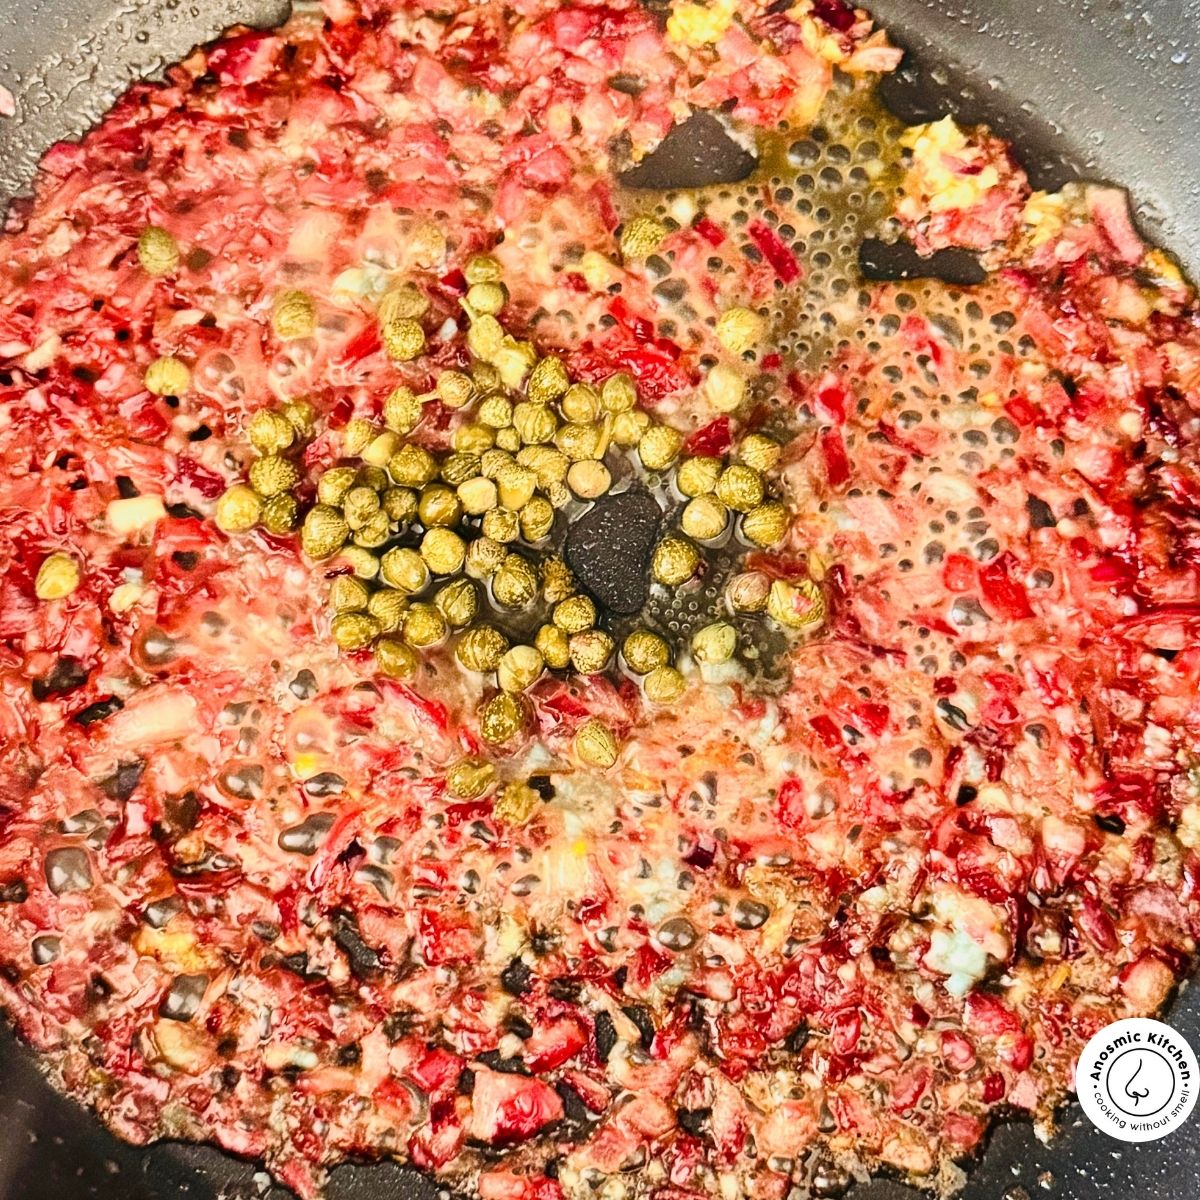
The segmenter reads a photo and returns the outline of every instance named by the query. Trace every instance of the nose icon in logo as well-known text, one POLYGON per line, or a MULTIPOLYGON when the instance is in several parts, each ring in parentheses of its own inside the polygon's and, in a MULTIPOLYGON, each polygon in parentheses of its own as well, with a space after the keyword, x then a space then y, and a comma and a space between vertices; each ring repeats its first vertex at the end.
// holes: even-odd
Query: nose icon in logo
POLYGON ((1134 1084, 1142 1070, 1143 1061, 1140 1055, 1136 1058, 1136 1064, 1132 1073, 1124 1085, 1123 1089, 1126 1095, 1132 1102, 1135 1108, 1150 1095, 1150 1091, 1148 1087, 1135 1088, 1134 1084))

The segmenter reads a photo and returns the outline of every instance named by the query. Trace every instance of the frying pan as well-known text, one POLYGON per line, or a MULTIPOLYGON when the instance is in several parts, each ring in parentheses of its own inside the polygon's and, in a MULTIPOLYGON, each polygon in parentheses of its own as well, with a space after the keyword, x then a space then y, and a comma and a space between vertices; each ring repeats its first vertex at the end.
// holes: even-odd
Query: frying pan
MULTIPOLYGON (((885 84, 885 99, 902 117, 915 121, 951 113, 969 122, 985 120, 1015 144, 1035 186, 1055 188, 1073 177, 1101 178, 1128 186, 1144 232, 1175 252, 1192 274, 1200 277, 1200 0, 868 0, 868 5, 910 54, 901 70, 885 84)), ((0 121, 0 201, 23 190, 41 153, 58 138, 75 135, 100 116, 127 82, 152 73, 234 22, 267 26, 286 17, 287 0, 0 0, 0 83, 16 97, 16 116, 0 121)), ((140 1150, 118 1142, 77 1106, 51 1092, 30 1055, 6 1032, 0 1032, 0 1200, 251 1200, 286 1200, 255 1168, 208 1148, 165 1144, 140 1150)), ((1124 1145, 1097 1132, 1071 1106, 1063 1112, 1061 1136, 1045 1147, 1024 1124, 1000 1126, 971 1175, 963 1200, 1182 1200, 1200 1194, 1200 1139, 1188 1128, 1159 1143, 1124 1145)), ((343 1167, 334 1173, 330 1200, 434 1200, 438 1189, 426 1178, 390 1164, 343 1167)), ((1200 1047, 1200 988, 1183 989, 1167 1019, 1200 1047)), ((915 1200, 913 1190, 886 1178, 852 1189, 846 1200, 915 1200)))

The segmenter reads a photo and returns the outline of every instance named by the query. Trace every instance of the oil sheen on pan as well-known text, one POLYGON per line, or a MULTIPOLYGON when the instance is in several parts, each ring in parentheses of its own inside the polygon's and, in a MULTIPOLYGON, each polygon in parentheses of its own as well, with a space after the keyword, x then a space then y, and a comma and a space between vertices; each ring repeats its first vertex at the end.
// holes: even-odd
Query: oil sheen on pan
POLYGON ((1200 912, 1200 338, 1193 290, 1166 254, 1141 242, 1121 192, 1087 184, 1035 193, 1009 145, 947 119, 904 129, 873 96, 900 56, 868 16, 836 0, 587 5, 327 2, 274 32, 237 32, 127 94, 83 141, 49 151, 32 197, 9 214, 0 269, 0 997, 53 1080, 126 1138, 191 1137, 258 1159, 304 1198, 342 1158, 394 1157, 484 1200, 775 1198, 883 1169, 949 1192, 997 1113, 1024 1113, 1049 1131, 1081 1045, 1109 1020, 1157 1012, 1191 964, 1200 912), (672 136, 695 160, 667 171, 672 136))

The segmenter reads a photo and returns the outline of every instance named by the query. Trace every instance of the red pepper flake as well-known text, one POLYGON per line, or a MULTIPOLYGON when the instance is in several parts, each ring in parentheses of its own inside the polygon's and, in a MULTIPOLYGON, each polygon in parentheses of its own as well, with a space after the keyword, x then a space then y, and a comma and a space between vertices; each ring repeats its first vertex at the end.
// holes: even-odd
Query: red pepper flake
POLYGON ((1007 551, 980 569, 979 576, 983 601, 998 616, 1011 620, 1028 618, 1034 616, 1024 585, 1018 580, 1011 579, 1010 570, 1017 565, 1015 557, 1007 551))
POLYGON ((754 220, 748 227, 748 232, 755 244, 773 268, 778 276, 785 284, 793 282, 801 276, 801 269, 792 251, 772 229, 760 220, 754 220))
POLYGON ((820 433, 819 442, 826 470, 827 479, 830 486, 836 488, 843 486, 850 480, 850 467, 843 438, 839 430, 829 429, 820 433))
POLYGON ((1006 412, 1018 425, 1027 426, 1038 424, 1042 415, 1026 398, 1018 396, 1007 401, 1004 407, 1006 412))
POLYGON ((685 453, 690 456, 702 456, 721 457, 727 452, 731 444, 731 431, 729 418, 723 415, 695 432, 685 441, 685 453))
POLYGON ((695 222, 693 227, 697 233, 714 247, 720 246, 726 239, 726 234, 719 226, 706 215, 701 215, 695 222))

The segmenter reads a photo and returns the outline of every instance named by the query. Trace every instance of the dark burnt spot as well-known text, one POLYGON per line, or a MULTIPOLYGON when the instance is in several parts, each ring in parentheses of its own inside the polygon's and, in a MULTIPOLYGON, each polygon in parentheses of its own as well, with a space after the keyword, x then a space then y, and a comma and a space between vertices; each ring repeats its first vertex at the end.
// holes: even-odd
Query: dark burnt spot
POLYGON ((53 696, 69 693, 87 682, 88 672, 78 659, 68 656, 63 656, 58 659, 50 671, 45 675, 34 679, 31 684, 31 691, 35 700, 42 702, 53 696))
POLYGON ((608 1012, 600 1011, 594 1016, 594 1036, 598 1058, 602 1061, 607 1061, 618 1039, 614 1023, 608 1012))
POLYGON ((1100 829, 1117 836, 1124 835, 1126 828, 1126 823, 1121 817, 1115 814, 1093 814, 1093 820, 1100 829))
POLYGON ((734 140, 721 120, 711 112, 697 111, 684 121, 673 126, 656 149, 619 177, 624 187, 665 190, 711 186, 715 184, 740 182, 748 177, 757 165, 756 156, 734 140))
POLYGON ((681 1107, 676 1110, 676 1120, 680 1127, 691 1136, 698 1138, 704 1137, 707 1131, 708 1120, 711 1115, 711 1109, 706 1107, 702 1108, 690 1109, 681 1107))
POLYGON ((104 793, 112 799, 124 802, 129 800, 144 774, 145 763, 141 760, 125 763, 119 763, 116 769, 111 775, 100 781, 99 786, 104 793))
POLYGON ((890 282, 913 279, 936 279, 953 286, 973 286, 984 282, 988 275, 974 254, 960 249, 940 250, 929 256, 921 256, 912 244, 906 241, 888 243, 876 238, 866 238, 859 246, 859 268, 864 280, 890 282))
POLYGON ((120 498, 125 499, 137 498, 140 494, 139 490, 129 477, 124 475, 118 475, 115 480, 120 498))
POLYGON ((86 727, 107 719, 124 708, 124 702, 115 696, 108 696, 89 705, 77 713, 71 718, 72 722, 82 727, 86 727))
POLYGON ((622 1005, 622 1011, 639 1030, 641 1045, 649 1051, 657 1032, 651 1010, 646 1006, 638 1004, 622 1005))
POLYGON ((1055 527, 1057 522, 1052 510, 1046 502, 1037 496, 1030 494, 1026 500, 1026 508, 1030 519, 1031 527, 1036 530, 1055 527))
POLYGON ((478 1054, 478 1060, 490 1069, 500 1073, 528 1076, 532 1073, 520 1057, 502 1057, 497 1049, 478 1054))
POLYGON ((532 985, 532 971, 520 958, 516 956, 502 972, 500 978, 501 986, 511 995, 520 996, 526 993, 532 985))
POLYGON ((565 557, 579 584, 604 608, 614 613, 626 615, 639 612, 649 595, 649 563, 662 520, 662 512, 654 499, 644 488, 631 488, 625 492, 604 497, 572 525, 566 537, 565 557))
POLYGON ((28 897, 28 887, 24 880, 19 878, 15 878, 0 882, 0 904, 23 903, 28 897))
POLYGON ((366 981, 376 978, 382 969, 378 952, 364 941, 353 914, 341 909, 334 911, 332 915, 335 942, 348 958, 351 971, 358 979, 366 981))

